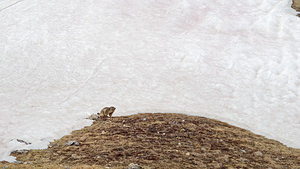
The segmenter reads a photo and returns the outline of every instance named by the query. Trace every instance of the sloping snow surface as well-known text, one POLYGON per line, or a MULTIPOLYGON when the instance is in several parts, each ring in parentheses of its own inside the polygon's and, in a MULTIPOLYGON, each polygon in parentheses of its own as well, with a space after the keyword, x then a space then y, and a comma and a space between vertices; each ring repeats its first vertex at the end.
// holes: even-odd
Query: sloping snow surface
POLYGON ((167 112, 184 113, 219 119, 280 141, 289 146, 300 148, 300 18, 296 17, 296 12, 290 8, 291 0, 214 0, 126 0, 120 1, 98 0, 0 0, 0 160, 14 161, 14 157, 9 156, 9 151, 26 148, 46 148, 49 142, 91 123, 86 117, 99 111, 102 107, 113 105, 117 107, 116 115, 127 115, 139 112, 167 112), (28 145, 19 142, 15 139, 33 143, 28 145))

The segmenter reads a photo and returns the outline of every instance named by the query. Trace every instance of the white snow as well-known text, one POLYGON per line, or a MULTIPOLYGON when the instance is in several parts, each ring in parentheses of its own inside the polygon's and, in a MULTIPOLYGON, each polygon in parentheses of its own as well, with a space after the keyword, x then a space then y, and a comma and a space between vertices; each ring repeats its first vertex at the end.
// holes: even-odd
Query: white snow
POLYGON ((291 7, 291 0, 217 0, 213 1, 201 0, 126 0, 120 1, 98 0, 0 0, 0 160, 14 161, 14 157, 9 156, 10 152, 17 149, 32 148, 46 148, 48 143, 86 125, 90 125, 92 121, 84 119, 91 114, 98 112, 102 107, 113 105, 117 108, 115 115, 126 115, 142 112, 167 112, 184 113, 219 119, 263 135, 269 138, 276 139, 291 147, 300 148, 300 18, 296 17, 296 13, 291 7), (28 146, 15 140, 19 139, 33 143, 28 146))

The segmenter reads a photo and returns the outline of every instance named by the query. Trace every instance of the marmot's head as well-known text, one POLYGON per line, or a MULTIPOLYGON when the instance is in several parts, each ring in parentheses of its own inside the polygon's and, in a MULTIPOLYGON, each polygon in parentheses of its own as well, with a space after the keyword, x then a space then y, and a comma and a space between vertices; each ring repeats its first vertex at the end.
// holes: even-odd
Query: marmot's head
POLYGON ((108 109, 111 111, 115 111, 116 108, 112 106, 108 109))

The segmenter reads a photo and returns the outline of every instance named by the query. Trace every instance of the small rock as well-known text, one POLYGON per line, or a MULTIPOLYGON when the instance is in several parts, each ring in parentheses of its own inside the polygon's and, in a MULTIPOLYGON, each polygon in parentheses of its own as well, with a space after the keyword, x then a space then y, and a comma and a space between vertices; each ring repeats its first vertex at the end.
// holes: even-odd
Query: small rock
POLYGON ((53 146, 58 146, 60 144, 56 143, 52 143, 48 145, 48 148, 55 147, 53 146))
POLYGON ((190 156, 190 153, 188 152, 185 154, 188 156, 190 156))
POLYGON ((249 160, 245 158, 240 158, 240 159, 243 163, 247 163, 249 160))
POLYGON ((77 142, 74 142, 75 147, 76 146, 77 146, 81 145, 77 142))
POLYGON ((216 161, 212 161, 212 163, 210 164, 212 167, 213 168, 221 168, 221 164, 220 163, 216 161))
POLYGON ((246 150, 242 149, 241 151, 244 153, 246 153, 246 150))
POLYGON ((16 139, 16 141, 22 143, 26 145, 32 144, 33 143, 27 142, 25 141, 20 139, 16 139))
POLYGON ((75 146, 79 146, 80 144, 76 141, 69 141, 65 144, 68 146, 75 145, 75 146))
POLYGON ((6 165, 2 167, 4 168, 2 169, 5 169, 9 167, 6 165))
POLYGON ((87 133, 85 134, 78 139, 79 142, 84 142, 90 137, 92 136, 88 133, 87 133))
POLYGON ((225 169, 235 169, 233 166, 226 164, 223 166, 227 168, 225 169))
POLYGON ((146 121, 147 119, 148 118, 143 118, 143 121, 146 121))
POLYGON ((263 153, 259 151, 255 151, 257 152, 254 152, 254 156, 260 157, 263 156, 263 153))
POLYGON ((230 161, 229 160, 229 155, 225 155, 221 158, 226 162, 230 161))
POLYGON ((82 157, 76 154, 72 154, 71 157, 75 159, 80 159, 82 157))
POLYGON ((88 117, 88 119, 93 120, 97 120, 99 117, 100 116, 96 114, 92 114, 92 115, 88 117))
POLYGON ((15 153, 21 154, 25 154, 29 152, 30 151, 26 150, 22 149, 24 150, 16 150, 15 153))
POLYGON ((34 164, 31 162, 25 162, 22 164, 34 164))
POLYGON ((128 167, 128 169, 144 169, 138 164, 130 163, 128 167))
POLYGON ((21 164, 22 162, 21 161, 17 161, 17 160, 12 163, 17 164, 21 164))
POLYGON ((180 132, 185 132, 186 130, 182 128, 181 130, 180 128, 180 132))
POLYGON ((200 157, 201 155, 201 154, 196 152, 193 152, 189 154, 192 155, 196 157, 200 157))
POLYGON ((98 156, 95 158, 102 158, 102 156, 98 156))

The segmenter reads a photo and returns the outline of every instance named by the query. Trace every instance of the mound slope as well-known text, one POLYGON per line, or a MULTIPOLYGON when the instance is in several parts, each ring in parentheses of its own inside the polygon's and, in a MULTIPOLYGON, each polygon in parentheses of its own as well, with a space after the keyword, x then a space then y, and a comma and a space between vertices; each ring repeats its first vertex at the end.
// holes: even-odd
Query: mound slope
POLYGON ((131 163, 139 164, 142 168, 274 168, 285 168, 298 169, 300 165, 300 150, 289 148, 277 141, 264 138, 249 131, 228 124, 223 122, 202 117, 179 114, 159 113, 147 113, 128 116, 113 117, 112 119, 99 119, 94 121, 93 125, 84 128, 51 143, 48 149, 42 150, 16 151, 11 154, 24 164, 9 164, 2 162, 1 167, 5 165, 14 168, 62 168, 66 167, 73 168, 125 168, 131 163), (66 145, 71 141, 75 141, 73 145, 66 145))

